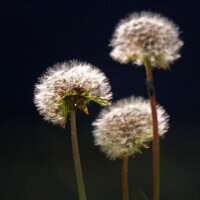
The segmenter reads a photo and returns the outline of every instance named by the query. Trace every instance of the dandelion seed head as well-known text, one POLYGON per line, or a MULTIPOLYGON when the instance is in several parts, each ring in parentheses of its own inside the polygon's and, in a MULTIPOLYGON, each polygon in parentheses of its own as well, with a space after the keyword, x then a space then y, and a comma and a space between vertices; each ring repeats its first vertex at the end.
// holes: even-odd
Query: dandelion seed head
MULTIPOLYGON (((148 147, 148 142, 152 140, 153 138, 152 122, 150 105, 148 100, 146 100, 141 97, 131 97, 129 98, 120 100, 113 104, 113 105, 106 108, 101 111, 97 119, 93 123, 94 128, 93 132, 95 144, 100 147, 101 151, 102 151, 112 160, 126 156, 133 156, 137 153, 141 152, 142 147, 148 147)), ((157 105, 158 124, 159 134, 161 137, 168 129, 168 122, 169 116, 161 106, 157 105)))
POLYGON ((73 101, 69 103, 75 108, 84 109, 89 101, 89 99, 101 99, 105 105, 109 104, 109 103, 112 98, 111 87, 105 74, 95 67, 90 64, 77 61, 73 60, 68 62, 60 63, 48 68, 46 72, 40 77, 38 82, 35 86, 34 97, 34 102, 38 110, 45 120, 52 122, 55 124, 61 124, 65 120, 67 112, 65 106, 67 104, 69 109, 68 101, 73 101))
POLYGON ((131 62, 140 65, 144 65, 144 59, 148 58, 152 66, 156 67, 165 68, 171 63, 180 57, 179 51, 183 44, 183 43, 179 38, 180 33, 178 27, 171 21, 164 17, 160 15, 149 12, 142 12, 140 13, 133 14, 126 18, 120 21, 115 30, 113 36, 111 40, 110 46, 113 48, 110 54, 112 58, 120 63, 125 64, 131 62))

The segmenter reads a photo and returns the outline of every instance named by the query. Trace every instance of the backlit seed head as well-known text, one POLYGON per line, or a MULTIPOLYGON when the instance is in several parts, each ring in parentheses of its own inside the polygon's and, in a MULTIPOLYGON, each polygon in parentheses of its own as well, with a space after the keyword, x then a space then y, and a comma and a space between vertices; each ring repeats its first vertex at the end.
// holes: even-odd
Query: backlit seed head
POLYGON ((35 86, 34 97, 34 102, 38 110, 45 120, 49 121, 55 124, 59 124, 62 126, 64 126, 66 122, 67 116, 70 112, 71 109, 77 110, 78 109, 82 110, 86 113, 88 113, 87 104, 91 101, 95 102, 101 105, 108 105, 112 98, 111 88, 107 78, 103 72, 99 69, 95 67, 90 64, 81 62, 75 60, 71 61, 57 64, 52 67, 48 68, 46 72, 40 77, 38 82, 35 86))
POLYGON ((178 27, 171 21, 164 17, 160 15, 149 12, 142 12, 140 13, 133 14, 128 17, 120 21, 115 30, 111 41, 110 46, 113 48, 110 54, 113 59, 123 64, 130 62, 134 63, 138 65, 143 65, 145 58, 149 60, 152 66, 160 68, 165 68, 169 67, 169 64, 180 57, 179 51, 183 44, 183 43, 179 38, 180 33, 178 27))
MULTIPOLYGON (((151 110, 148 99, 147 101, 141 97, 129 97, 131 98, 123 99, 118 101, 112 105, 102 110, 98 117, 93 123, 94 128, 93 132, 95 144, 99 146, 102 151, 107 155, 107 157, 113 160, 117 158, 122 158, 125 156, 133 156, 137 153, 141 152, 143 147, 147 148, 149 143, 153 138, 152 121, 151 114, 151 110)), ((168 121, 169 117, 165 111, 161 106, 157 105, 158 124, 159 134, 161 137, 168 129, 168 121)))

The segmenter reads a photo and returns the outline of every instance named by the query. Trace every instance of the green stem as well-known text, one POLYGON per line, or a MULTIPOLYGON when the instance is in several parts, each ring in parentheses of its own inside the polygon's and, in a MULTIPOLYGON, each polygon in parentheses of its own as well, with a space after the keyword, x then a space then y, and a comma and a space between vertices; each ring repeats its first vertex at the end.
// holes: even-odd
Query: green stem
POLYGON ((157 115, 156 104, 156 98, 154 88, 153 77, 152 68, 150 63, 147 58, 144 63, 145 64, 146 74, 147 88, 150 101, 152 117, 153 129, 153 166, 152 170, 153 174, 153 200, 159 200, 160 198, 160 148, 159 144, 158 125, 157 115))
POLYGON ((124 156, 126 157, 123 157, 122 162, 122 194, 123 200, 128 200, 129 198, 128 183, 128 156, 124 156))
POLYGON ((87 200, 86 195, 84 183, 82 172, 81 164, 80 159, 78 144, 77 134, 76 125, 76 118, 75 111, 73 110, 69 113, 71 113, 71 119, 70 117, 71 125, 71 138, 72 146, 74 161, 75 171, 76 175, 77 187, 78 185, 79 199, 82 200, 87 200))

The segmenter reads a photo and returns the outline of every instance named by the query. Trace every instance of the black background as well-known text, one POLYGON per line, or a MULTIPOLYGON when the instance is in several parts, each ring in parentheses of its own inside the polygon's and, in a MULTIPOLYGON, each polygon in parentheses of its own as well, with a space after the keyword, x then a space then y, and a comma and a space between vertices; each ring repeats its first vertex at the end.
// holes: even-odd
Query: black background
MULTIPOLYGON (((33 95, 34 85, 37 81, 37 77, 43 73, 47 67, 59 62, 71 59, 78 59, 89 62, 101 68, 109 78, 112 86, 115 100, 132 95, 147 97, 145 85, 145 70, 132 65, 121 65, 111 60, 109 56, 110 49, 108 44, 116 24, 120 19, 133 12, 144 10, 158 12, 168 17, 178 24, 182 32, 181 38, 185 43, 181 51, 182 57, 171 66, 171 71, 154 70, 157 98, 158 102, 164 106, 170 116, 170 129, 165 138, 161 142, 161 200, 200 200, 199 184, 200 174, 199 142, 200 136, 200 111, 199 76, 200 72, 199 59, 199 30, 200 10, 197 2, 143 0, 101 1, 40 1, 26 0, 8 1, 1 1, 0 10, 0 44, 1 58, 0 63, 1 69, 0 88, 1 123, 0 130, 0 200, 41 200, 78 200, 77 194, 70 141, 69 125, 65 131, 44 121, 37 111, 33 103, 33 95)), ((120 171, 121 164, 120 160, 110 161, 93 144, 92 130, 91 123, 98 114, 100 106, 91 104, 90 109, 90 117, 78 112, 78 124, 81 157, 88 196, 88 200, 121 200, 120 171)), ((151 148, 134 159, 130 158, 129 169, 131 199, 142 200, 151 199, 151 148)))

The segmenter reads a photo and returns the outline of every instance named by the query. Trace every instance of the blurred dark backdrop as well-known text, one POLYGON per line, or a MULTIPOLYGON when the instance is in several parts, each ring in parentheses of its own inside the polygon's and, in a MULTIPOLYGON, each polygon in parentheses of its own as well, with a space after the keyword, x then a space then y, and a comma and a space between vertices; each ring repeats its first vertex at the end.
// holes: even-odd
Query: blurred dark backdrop
MULTIPOLYGON (((197 1, 178 1, 138 0, 76 1, 46 1, 22 0, 14 1, 13 0, 1 1, 0 12, 1 29, 0 34, 1 97, 0 102, 1 109, 0 144, 0 200, 7 200, 78 200, 71 152, 69 126, 66 131, 45 122, 35 109, 33 102, 33 96, 34 84, 47 67, 59 62, 71 59, 78 59, 89 62, 100 67, 109 78, 113 89, 114 100, 134 94, 147 97, 144 80, 145 76, 144 69, 129 65, 121 65, 111 60, 109 56, 110 49, 108 44, 117 22, 128 14, 136 11, 147 10, 158 12, 170 18, 180 26, 182 32, 181 37, 185 44, 181 52, 182 58, 175 62, 170 72, 154 70, 157 98, 170 115, 170 129, 165 139, 161 141, 161 200, 200 200, 199 186, 200 182, 200 150, 199 146, 200 134, 200 111, 199 76, 200 72, 199 59, 199 32, 200 9, 197 1)), ((91 123, 101 108, 92 104, 90 108, 90 117, 78 112, 78 126, 81 156, 88 196, 88 200, 121 200, 120 174, 120 161, 109 161, 93 144, 91 123)), ((131 199, 142 200, 151 199, 151 148, 130 161, 129 170, 131 199)))

